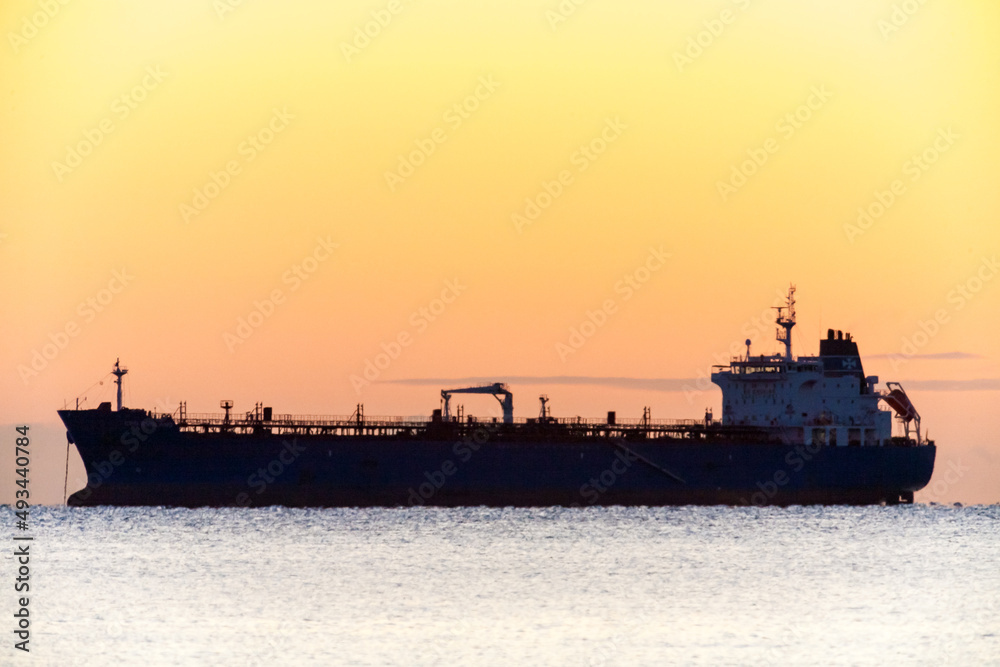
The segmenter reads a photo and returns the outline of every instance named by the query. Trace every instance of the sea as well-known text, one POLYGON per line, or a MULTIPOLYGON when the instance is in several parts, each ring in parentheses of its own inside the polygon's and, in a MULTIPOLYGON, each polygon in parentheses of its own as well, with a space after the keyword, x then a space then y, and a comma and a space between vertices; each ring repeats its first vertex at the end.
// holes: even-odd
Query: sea
POLYGON ((2 665, 227 665, 240 666, 303 665, 1000 665, 1000 506, 965 507, 916 505, 888 507, 471 508, 323 509, 31 508, 30 654, 15 649, 14 557, 2 561, 2 665))

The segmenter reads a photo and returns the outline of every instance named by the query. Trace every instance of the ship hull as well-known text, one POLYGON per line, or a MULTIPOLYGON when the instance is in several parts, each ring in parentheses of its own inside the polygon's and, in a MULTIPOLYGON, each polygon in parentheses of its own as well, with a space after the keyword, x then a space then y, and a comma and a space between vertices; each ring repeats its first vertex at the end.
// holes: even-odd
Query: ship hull
POLYGON ((736 505, 869 504, 905 502, 930 481, 936 452, 934 445, 870 447, 807 446, 723 439, 713 440, 574 438, 504 433, 502 426, 457 432, 431 431, 412 437, 361 435, 277 435, 265 429, 255 434, 181 432, 174 423, 141 419, 143 412, 61 411, 71 441, 75 444, 88 471, 88 487, 71 495, 67 503, 74 506, 115 505, 123 506, 234 507, 282 505, 292 507, 443 506, 736 505))

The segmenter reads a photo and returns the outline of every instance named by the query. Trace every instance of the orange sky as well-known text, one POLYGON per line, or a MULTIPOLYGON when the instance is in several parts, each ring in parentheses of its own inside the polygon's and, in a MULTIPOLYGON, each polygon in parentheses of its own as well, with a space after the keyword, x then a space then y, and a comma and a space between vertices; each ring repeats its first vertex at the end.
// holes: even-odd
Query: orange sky
MULTIPOLYGON (((659 417, 694 417, 721 402, 718 389, 684 393, 683 386, 750 334, 757 352, 777 351, 771 324, 754 323, 791 281, 800 288, 796 351, 814 354, 827 326, 851 331, 860 343, 868 374, 904 381, 940 448, 936 489, 917 497, 940 502, 1000 502, 998 290, 1000 110, 1000 8, 993 3, 839 2, 586 3, 533 2, 241 2, 190 0, 133 7, 15 0, 2 5, 0 168, 0 299, 0 421, 47 428, 37 484, 62 490, 65 446, 53 412, 107 373, 117 356, 131 368, 126 396, 132 406, 214 411, 223 397, 248 410, 258 399, 287 412, 348 414, 362 400, 369 414, 426 414, 438 404, 438 385, 385 383, 402 379, 513 378, 518 416, 535 415, 537 393, 549 393, 555 415, 640 415, 645 404, 659 417), (408 341, 368 385, 355 379, 400 337, 408 341), (602 321, 577 348, 570 337, 587 319, 602 321), (589 386, 531 380, 554 376, 597 377, 589 386), (607 378, 679 379, 647 386, 607 378), (944 485, 949 461, 964 472, 944 485)), ((470 414, 493 408, 489 397, 465 401, 470 414)), ((10 466, 0 466, 0 501, 8 497, 10 466)))

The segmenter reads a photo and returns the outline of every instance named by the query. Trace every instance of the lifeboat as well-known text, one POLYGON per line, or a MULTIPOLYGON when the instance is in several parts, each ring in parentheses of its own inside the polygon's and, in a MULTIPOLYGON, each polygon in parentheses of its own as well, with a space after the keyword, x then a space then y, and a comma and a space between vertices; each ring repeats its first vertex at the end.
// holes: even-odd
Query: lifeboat
POLYGON ((885 401, 896 413, 904 422, 910 422, 919 415, 906 394, 900 387, 892 390, 886 395, 882 397, 885 401))

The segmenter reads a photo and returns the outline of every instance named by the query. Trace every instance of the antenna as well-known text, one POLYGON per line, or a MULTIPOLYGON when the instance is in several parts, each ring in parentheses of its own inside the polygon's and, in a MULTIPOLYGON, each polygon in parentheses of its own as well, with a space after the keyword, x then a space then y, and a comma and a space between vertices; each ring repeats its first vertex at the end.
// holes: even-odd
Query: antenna
POLYGON ((785 361, 792 361, 792 348, 791 331, 795 324, 795 300, 794 296, 796 289, 794 285, 790 285, 788 295, 786 299, 786 305, 779 307, 773 307, 778 311, 776 321, 779 327, 776 338, 780 342, 784 344, 785 348, 785 361))
POLYGON ((117 392, 117 411, 122 411, 122 377, 129 372, 127 368, 120 368, 119 359, 117 359, 112 374, 116 376, 117 392))

